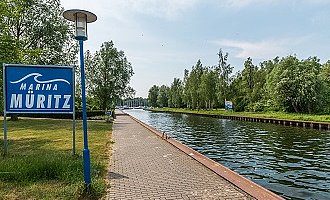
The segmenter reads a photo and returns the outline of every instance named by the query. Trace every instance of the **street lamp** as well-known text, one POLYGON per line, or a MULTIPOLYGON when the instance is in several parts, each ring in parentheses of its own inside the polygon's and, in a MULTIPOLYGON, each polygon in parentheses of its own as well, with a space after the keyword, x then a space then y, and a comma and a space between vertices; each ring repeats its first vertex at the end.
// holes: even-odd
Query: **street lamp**
POLYGON ((83 124, 84 142, 83 157, 84 179, 85 184, 87 189, 88 189, 91 183, 90 170, 90 152, 88 148, 87 122, 86 105, 85 82, 84 64, 83 41, 88 40, 87 33, 87 23, 91 23, 97 21, 97 16, 94 14, 88 11, 76 9, 66 10, 63 14, 64 18, 70 21, 75 22, 75 39, 79 40, 80 50, 80 55, 81 77, 82 100, 83 112, 83 124))

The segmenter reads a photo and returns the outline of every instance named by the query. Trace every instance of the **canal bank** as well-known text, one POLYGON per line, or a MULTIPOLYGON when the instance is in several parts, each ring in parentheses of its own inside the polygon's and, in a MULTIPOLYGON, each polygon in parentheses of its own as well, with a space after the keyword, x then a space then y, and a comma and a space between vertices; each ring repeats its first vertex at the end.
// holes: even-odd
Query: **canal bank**
POLYGON ((318 130, 330 130, 330 123, 326 122, 308 121, 299 120, 283 119, 276 118, 262 117, 247 116, 235 115, 230 115, 228 114, 224 115, 220 114, 216 114, 193 112, 189 112, 172 110, 152 109, 147 109, 148 111, 157 112, 174 113, 183 114, 187 114, 214 118, 225 119, 244 121, 254 122, 267 123, 277 124, 287 126, 293 126, 297 127, 310 128, 318 130))
POLYGON ((330 195, 329 187, 330 167, 330 135, 328 131, 302 128, 291 126, 285 126, 274 124, 214 118, 195 115, 155 112, 144 111, 139 109, 124 110, 126 112, 171 137, 177 140, 213 160, 227 167, 285 198, 292 199, 321 199, 328 200, 330 195))
POLYGON ((110 169, 109 176, 111 187, 108 192, 107 199, 255 199, 282 199, 282 198, 233 172, 184 145, 170 138, 166 139, 166 135, 141 122, 126 115, 118 115, 113 126, 113 136, 114 144, 110 169), (220 176, 222 172, 228 176, 220 176), (232 182, 228 182, 231 176, 232 182), (246 189, 242 184, 246 184, 246 189))

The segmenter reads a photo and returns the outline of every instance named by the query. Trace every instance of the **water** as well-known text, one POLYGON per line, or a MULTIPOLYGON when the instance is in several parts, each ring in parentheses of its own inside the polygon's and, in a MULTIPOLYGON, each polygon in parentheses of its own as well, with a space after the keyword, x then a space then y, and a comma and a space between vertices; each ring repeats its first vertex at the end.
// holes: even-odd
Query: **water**
POLYGON ((291 127, 271 124, 239 121, 189 115, 182 114, 156 113, 140 110, 126 110, 124 111, 159 130, 164 131, 169 135, 194 149, 208 157, 224 165, 270 190, 288 199, 315 199, 319 200, 330 199, 330 132, 326 131, 319 131, 311 129, 305 129, 298 127, 291 127))

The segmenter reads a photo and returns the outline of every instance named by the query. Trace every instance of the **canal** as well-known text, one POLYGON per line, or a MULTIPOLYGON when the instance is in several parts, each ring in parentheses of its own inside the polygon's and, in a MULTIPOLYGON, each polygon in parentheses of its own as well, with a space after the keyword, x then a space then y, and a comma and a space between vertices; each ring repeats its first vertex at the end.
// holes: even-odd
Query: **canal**
POLYGON ((230 120, 182 114, 161 113, 157 113, 137 109, 123 111, 158 129, 165 132, 172 137, 210 158, 224 165, 268 189, 288 199, 315 199, 319 200, 330 199, 330 132, 271 124, 230 120))

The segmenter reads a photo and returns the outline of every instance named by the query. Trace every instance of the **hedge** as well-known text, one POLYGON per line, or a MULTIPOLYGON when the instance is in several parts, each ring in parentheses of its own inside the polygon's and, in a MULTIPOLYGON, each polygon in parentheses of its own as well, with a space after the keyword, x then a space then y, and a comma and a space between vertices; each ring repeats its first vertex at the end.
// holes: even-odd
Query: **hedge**
MULTIPOLYGON (((8 117, 12 116, 10 115, 15 115, 19 117, 23 117, 40 118, 46 118, 63 119, 72 119, 72 114, 25 114, 21 113, 23 114, 7 114, 8 117)), ((103 116, 105 115, 105 111, 99 110, 94 110, 92 111, 87 111, 87 118, 91 118, 97 116, 103 116)), ((76 111, 76 119, 82 119, 82 111, 76 111)), ((2 114, 3 116, 3 113, 2 114)))

